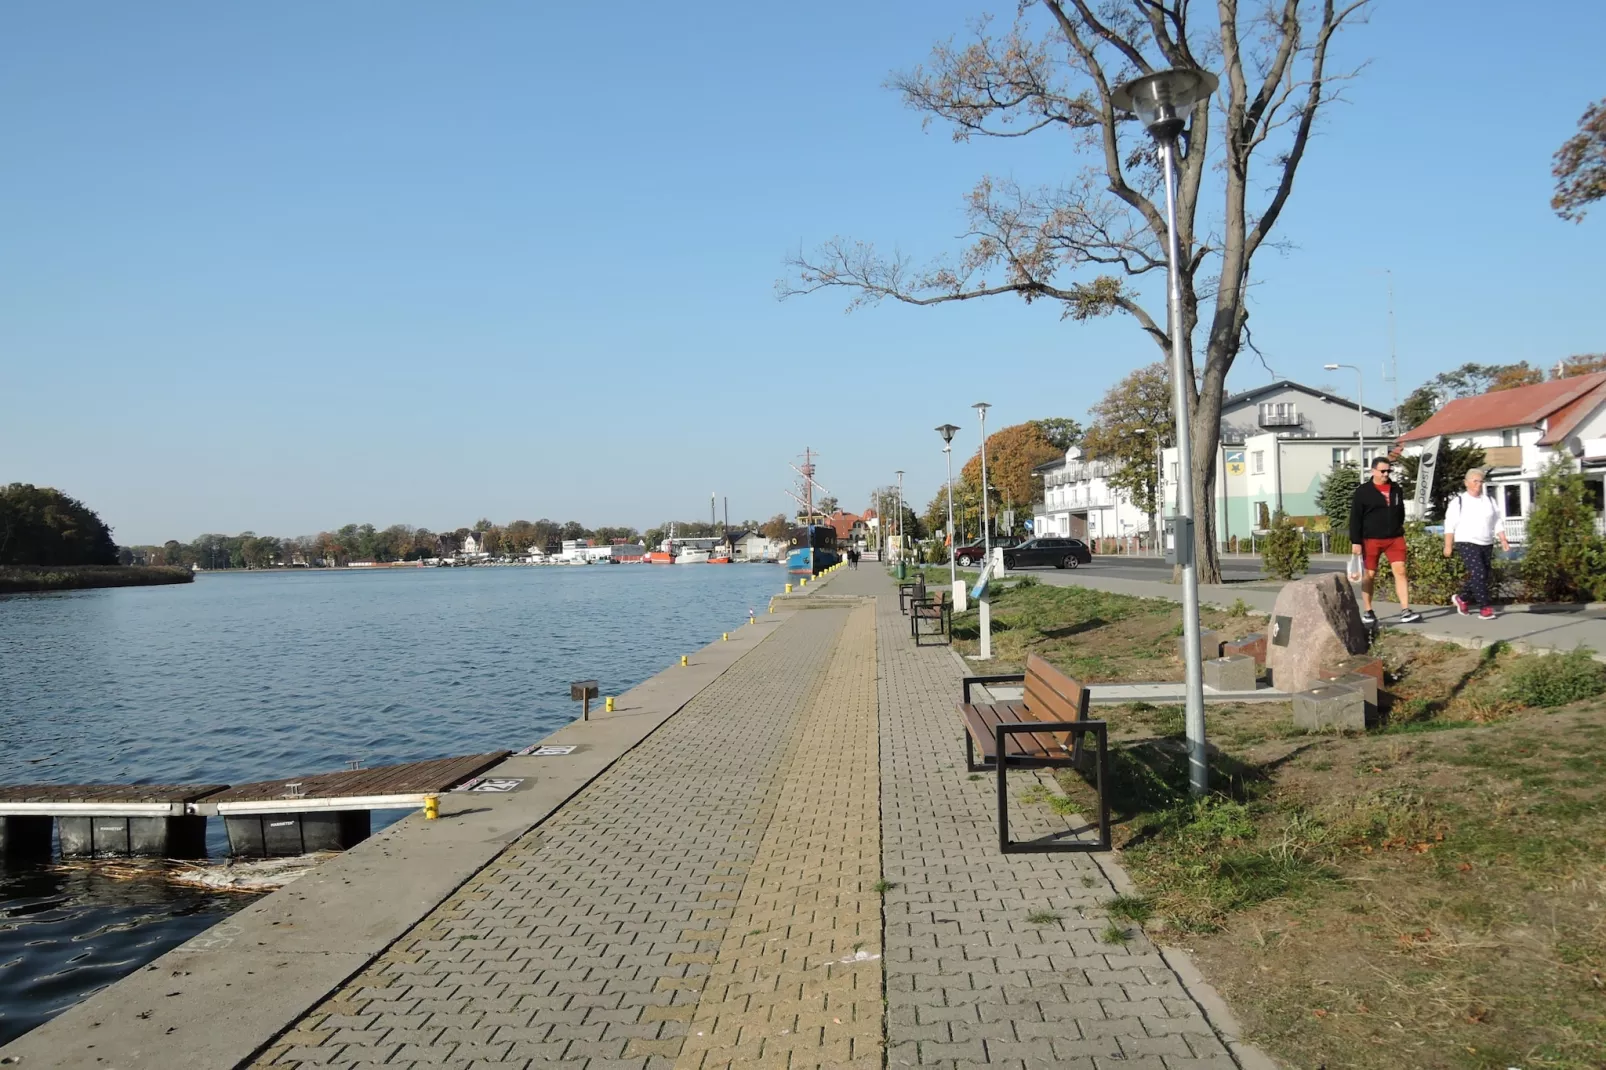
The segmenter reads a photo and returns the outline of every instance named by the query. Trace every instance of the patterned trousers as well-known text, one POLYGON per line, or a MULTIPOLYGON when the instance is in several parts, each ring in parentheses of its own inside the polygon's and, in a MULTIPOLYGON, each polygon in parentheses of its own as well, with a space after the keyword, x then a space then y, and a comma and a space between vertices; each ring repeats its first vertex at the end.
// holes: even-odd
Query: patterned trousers
POLYGON ((1456 542, 1454 546, 1467 570, 1467 577, 1460 591, 1462 598, 1468 605, 1481 608, 1490 605, 1489 586, 1491 570, 1492 546, 1465 542, 1456 542))

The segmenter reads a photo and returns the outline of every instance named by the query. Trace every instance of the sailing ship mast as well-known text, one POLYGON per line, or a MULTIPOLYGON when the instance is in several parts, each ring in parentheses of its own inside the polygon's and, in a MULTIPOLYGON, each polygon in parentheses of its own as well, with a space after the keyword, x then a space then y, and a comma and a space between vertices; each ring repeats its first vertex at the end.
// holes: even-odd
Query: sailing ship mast
POLYGON ((814 492, 818 489, 823 497, 829 493, 814 480, 816 468, 813 462, 812 450, 806 446, 802 465, 791 464, 789 465, 801 478, 798 492, 789 491, 788 495, 803 507, 803 524, 813 524, 816 513, 814 503, 814 492))

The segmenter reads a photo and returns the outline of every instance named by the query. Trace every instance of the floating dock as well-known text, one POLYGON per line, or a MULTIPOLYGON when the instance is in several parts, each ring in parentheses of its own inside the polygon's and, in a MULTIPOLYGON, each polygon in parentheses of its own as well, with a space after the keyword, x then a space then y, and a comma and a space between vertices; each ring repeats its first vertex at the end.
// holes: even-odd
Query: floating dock
POLYGON ((341 850, 369 835, 371 810, 411 808, 474 777, 505 759, 510 751, 497 752, 308 775, 240 785, 38 785, 0 786, 0 856, 49 860, 58 835, 63 857, 205 857, 207 821, 210 816, 223 816, 233 855, 293 855, 322 850, 341 850))
POLYGON ((204 856, 206 819, 201 809, 201 801, 225 789, 227 785, 32 785, 0 787, 0 854, 18 857, 49 857, 52 849, 52 822, 57 824, 63 857, 96 857, 142 855, 183 858, 204 856))
POLYGON ((427 796, 440 794, 477 775, 508 757, 509 750, 482 754, 265 781, 231 787, 206 799, 206 809, 223 817, 233 855, 292 856, 319 850, 343 850, 366 838, 371 828, 370 812, 375 809, 395 809, 421 806, 427 796))

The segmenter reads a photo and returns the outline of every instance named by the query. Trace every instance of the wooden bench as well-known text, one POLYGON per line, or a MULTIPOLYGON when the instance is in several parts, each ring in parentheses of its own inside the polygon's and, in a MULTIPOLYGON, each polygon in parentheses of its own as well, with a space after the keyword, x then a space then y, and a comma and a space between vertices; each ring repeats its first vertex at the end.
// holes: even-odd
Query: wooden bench
POLYGON ((1107 723, 1088 719, 1089 691, 1084 685, 1055 668, 1037 654, 1028 655, 1025 673, 965 677, 962 681, 962 700, 958 707, 965 726, 965 766, 972 772, 994 770, 997 777, 1000 850, 1004 853, 1035 851, 1106 851, 1111 849, 1109 806, 1106 791, 1107 749, 1107 723), (1009 839, 1007 769, 1072 767, 1087 772, 1082 736, 1095 735, 1095 780, 1098 796, 1098 842, 1015 842, 1009 839), (1018 701, 972 704, 971 686, 1024 682, 1024 697, 1018 701))
POLYGON ((910 605, 915 599, 924 599, 926 591, 924 575, 920 574, 915 580, 898 584, 900 603, 900 612, 908 614, 910 605))
POLYGON ((951 642, 951 625, 952 601, 945 590, 938 589, 927 593, 924 597, 912 600, 910 606, 911 635, 917 647, 921 645, 923 636, 928 635, 940 636, 945 644, 951 642), (921 621, 935 621, 935 631, 922 632, 921 621))

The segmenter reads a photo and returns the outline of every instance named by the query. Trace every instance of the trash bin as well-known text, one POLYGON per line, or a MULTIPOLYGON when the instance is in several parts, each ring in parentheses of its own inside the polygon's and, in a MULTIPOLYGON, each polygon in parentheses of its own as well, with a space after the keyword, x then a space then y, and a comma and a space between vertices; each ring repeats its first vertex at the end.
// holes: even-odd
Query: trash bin
POLYGON ((895 577, 898 582, 904 582, 907 577, 907 567, 906 563, 899 561, 895 566, 895 577))

